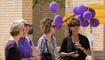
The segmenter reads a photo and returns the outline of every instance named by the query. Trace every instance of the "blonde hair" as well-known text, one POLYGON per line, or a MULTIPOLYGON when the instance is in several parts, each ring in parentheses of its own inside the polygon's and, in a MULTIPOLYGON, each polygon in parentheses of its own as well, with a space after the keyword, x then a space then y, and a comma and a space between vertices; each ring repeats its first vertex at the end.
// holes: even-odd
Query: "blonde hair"
POLYGON ((27 21, 23 19, 22 19, 17 20, 23 23, 23 24, 28 23, 27 21))
POLYGON ((22 20, 17 20, 15 21, 11 24, 10 31, 11 36, 17 36, 24 27, 24 24, 20 21, 22 20))
POLYGON ((40 24, 40 27, 42 31, 42 32, 46 34, 50 32, 51 23, 54 21, 52 20, 47 17, 47 18, 42 19, 40 22, 41 26, 40 24))

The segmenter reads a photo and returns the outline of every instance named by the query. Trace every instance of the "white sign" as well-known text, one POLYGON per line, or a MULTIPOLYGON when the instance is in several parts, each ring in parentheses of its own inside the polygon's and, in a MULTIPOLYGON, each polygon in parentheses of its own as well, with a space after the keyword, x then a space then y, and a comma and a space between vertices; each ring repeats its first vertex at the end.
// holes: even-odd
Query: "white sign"
POLYGON ((89 42, 90 41, 95 41, 96 39, 96 35, 92 33, 88 35, 89 42))

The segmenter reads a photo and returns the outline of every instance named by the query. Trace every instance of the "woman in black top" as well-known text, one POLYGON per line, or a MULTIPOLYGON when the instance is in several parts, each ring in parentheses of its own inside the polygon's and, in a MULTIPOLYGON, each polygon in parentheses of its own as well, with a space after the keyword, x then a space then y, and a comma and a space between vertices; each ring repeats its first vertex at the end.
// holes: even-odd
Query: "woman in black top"
POLYGON ((61 57, 66 59, 67 60, 85 60, 85 59, 87 55, 91 55, 90 47, 89 42, 87 38, 87 37, 84 36, 80 34, 79 33, 80 21, 78 19, 74 18, 72 18, 68 24, 68 26, 69 36, 65 37, 62 44, 59 52, 61 54, 59 54, 61 57))

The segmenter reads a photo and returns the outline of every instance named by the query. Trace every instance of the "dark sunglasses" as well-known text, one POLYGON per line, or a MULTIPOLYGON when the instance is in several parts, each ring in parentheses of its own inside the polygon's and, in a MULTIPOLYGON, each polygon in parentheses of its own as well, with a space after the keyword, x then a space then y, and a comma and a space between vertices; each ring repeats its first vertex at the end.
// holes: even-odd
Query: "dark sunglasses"
POLYGON ((24 26, 30 26, 30 24, 24 24, 24 26))
POLYGON ((72 24, 68 27, 73 27, 80 26, 80 24, 72 24))
POLYGON ((55 25, 50 26, 53 27, 55 28, 55 25))

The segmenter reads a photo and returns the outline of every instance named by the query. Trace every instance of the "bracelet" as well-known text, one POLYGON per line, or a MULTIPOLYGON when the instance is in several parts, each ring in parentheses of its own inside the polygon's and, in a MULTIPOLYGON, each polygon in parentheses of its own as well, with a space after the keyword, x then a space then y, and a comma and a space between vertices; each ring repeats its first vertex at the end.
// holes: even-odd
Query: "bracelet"
POLYGON ((86 50, 84 49, 86 48, 82 48, 82 51, 86 50))

